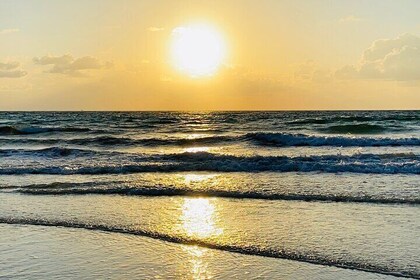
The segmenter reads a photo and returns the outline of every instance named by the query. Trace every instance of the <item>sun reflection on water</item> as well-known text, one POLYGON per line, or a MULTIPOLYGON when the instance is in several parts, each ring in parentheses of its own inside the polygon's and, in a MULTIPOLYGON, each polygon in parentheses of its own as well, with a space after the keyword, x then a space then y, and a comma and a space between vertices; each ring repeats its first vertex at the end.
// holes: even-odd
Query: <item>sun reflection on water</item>
POLYGON ((209 147, 188 147, 190 148, 186 148, 185 147, 184 152, 189 153, 207 152, 211 151, 209 147))
POLYGON ((189 184, 196 183, 215 178, 218 175, 214 174, 184 174, 186 175, 182 175, 186 184, 189 184))
POLYGON ((223 231, 222 229, 217 227, 215 219, 215 207, 213 203, 213 199, 201 198, 185 198, 182 207, 182 213, 181 218, 182 224, 182 228, 185 233, 188 237, 201 238, 207 238, 219 236, 223 231))
MULTIPOLYGON (((218 223, 218 219, 217 218, 219 209, 217 209, 217 198, 191 197, 185 197, 182 201, 180 207, 181 212, 179 218, 179 230, 187 237, 193 239, 206 239, 210 238, 220 239, 223 232, 223 230, 218 223)), ((211 272, 208 266, 208 262, 212 255, 211 250, 194 245, 186 245, 182 248, 189 254, 188 262, 184 263, 183 267, 187 270, 186 273, 190 279, 209 279, 213 277, 211 272)), ((185 174, 181 175, 181 179, 190 187, 192 187, 196 184, 207 184, 218 175, 216 174, 193 174, 185 174)))
POLYGON ((190 255, 189 261, 190 267, 188 269, 192 279, 196 280, 199 279, 207 279, 212 278, 209 271, 208 266, 207 257, 208 253, 208 249, 195 246, 187 245, 182 248, 190 255))

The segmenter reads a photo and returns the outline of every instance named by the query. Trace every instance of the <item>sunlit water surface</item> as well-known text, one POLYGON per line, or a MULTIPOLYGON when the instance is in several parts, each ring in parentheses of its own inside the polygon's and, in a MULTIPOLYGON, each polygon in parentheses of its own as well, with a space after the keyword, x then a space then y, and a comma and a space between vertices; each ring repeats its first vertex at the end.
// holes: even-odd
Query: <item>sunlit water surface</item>
POLYGON ((390 279, 397 276, 420 278, 420 155, 420 113, 416 111, 388 112, 269 112, 221 113, 0 113, 0 278, 29 279, 96 279, 100 278, 121 279, 211 279, 390 279))

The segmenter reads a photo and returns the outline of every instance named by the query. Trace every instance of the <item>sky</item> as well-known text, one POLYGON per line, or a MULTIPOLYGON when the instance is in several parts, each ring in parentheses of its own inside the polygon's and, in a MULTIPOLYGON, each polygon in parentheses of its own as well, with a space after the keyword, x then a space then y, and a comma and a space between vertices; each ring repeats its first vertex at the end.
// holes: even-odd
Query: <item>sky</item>
POLYGON ((0 0, 0 110, 235 110, 346 110, 369 109, 420 109, 420 1, 414 0, 327 1, 279 0, 162 1, 158 0, 74 0, 70 1, 56 0, 0 0), (198 25, 207 27, 214 31, 219 41, 206 43, 205 27, 194 33, 198 40, 181 49, 181 55, 186 57, 198 51, 197 61, 213 62, 221 60, 210 75, 198 76, 181 70, 179 61, 174 64, 174 38, 180 31, 198 25), (223 43, 224 55, 215 59, 211 56, 216 46, 223 43), (195 50, 204 46, 209 50, 195 50))

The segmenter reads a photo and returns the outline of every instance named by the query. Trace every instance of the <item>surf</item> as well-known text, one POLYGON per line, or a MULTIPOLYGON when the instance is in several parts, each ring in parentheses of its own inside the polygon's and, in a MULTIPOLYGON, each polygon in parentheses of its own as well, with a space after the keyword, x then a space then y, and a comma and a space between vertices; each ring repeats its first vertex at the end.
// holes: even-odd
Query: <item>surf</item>
POLYGON ((285 259, 319 265, 323 265, 346 269, 353 269, 368 272, 399 277, 412 278, 419 278, 420 274, 414 271, 395 270, 390 267, 382 266, 364 262, 359 262, 349 259, 335 259, 320 255, 314 255, 302 252, 281 250, 277 250, 273 248, 262 248, 252 245, 244 245, 217 243, 211 240, 192 238, 185 236, 181 236, 166 234, 154 231, 150 231, 141 229, 133 229, 111 226, 104 224, 96 224, 79 222, 73 221, 37 219, 0 217, 0 223, 18 225, 28 225, 50 227, 56 227, 80 229, 130 235, 147 237, 173 243, 189 245, 194 245, 206 248, 248 255, 285 259))

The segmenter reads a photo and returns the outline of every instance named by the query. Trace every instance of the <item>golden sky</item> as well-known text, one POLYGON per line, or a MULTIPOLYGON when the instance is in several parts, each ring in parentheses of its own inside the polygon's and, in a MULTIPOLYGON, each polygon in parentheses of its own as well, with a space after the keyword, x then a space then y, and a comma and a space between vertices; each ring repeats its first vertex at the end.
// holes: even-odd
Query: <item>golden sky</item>
POLYGON ((414 0, 329 1, 269 0, 180 1, 138 0, 105 0, 41 1, 1 0, 0 5, 0 110, 261 110, 380 109, 420 109, 420 1, 414 0), (183 33, 181 43, 174 43, 183 33))

